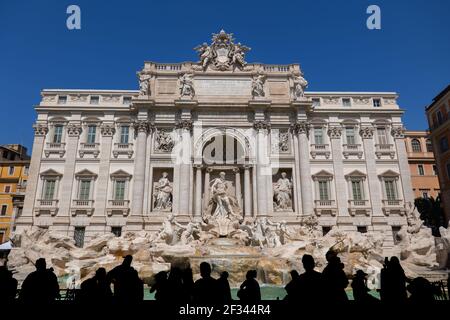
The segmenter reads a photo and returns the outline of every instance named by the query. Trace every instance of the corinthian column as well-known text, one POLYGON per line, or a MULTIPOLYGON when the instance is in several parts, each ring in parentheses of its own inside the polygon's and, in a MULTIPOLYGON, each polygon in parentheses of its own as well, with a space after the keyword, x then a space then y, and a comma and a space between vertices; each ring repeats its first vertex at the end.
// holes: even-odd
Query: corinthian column
POLYGON ((404 129, 402 126, 392 127, 391 133, 394 139, 397 152, 398 163, 399 167, 405 204, 407 209, 414 207, 414 197, 411 179, 411 174, 408 161, 408 158, 404 141, 404 129))
POLYGON ((204 186, 205 184, 204 191, 204 200, 203 202, 204 208, 207 208, 209 200, 210 192, 210 174, 212 170, 211 168, 206 168, 205 173, 205 179, 204 186))
POLYGON ((136 150, 134 166, 133 183, 133 193, 132 197, 131 218, 132 222, 138 223, 143 221, 143 211, 144 193, 145 183, 144 179, 145 175, 146 150, 147 140, 147 136, 151 129, 152 129, 147 120, 137 120, 134 124, 135 133, 137 134, 136 145, 136 150))
POLYGON ((312 215, 313 211, 313 191, 312 187, 311 174, 309 152, 309 139, 308 141, 309 123, 306 121, 300 121, 293 125, 294 133, 296 133, 298 137, 299 149, 299 157, 301 193, 301 197, 302 209, 303 215, 312 215))
POLYGON ((202 208, 201 204, 202 186, 202 167, 201 165, 197 165, 195 166, 196 170, 196 179, 195 198, 195 216, 200 217, 201 215, 201 208, 202 208))
POLYGON ((179 196, 179 214, 184 215, 189 215, 190 197, 190 180, 192 167, 191 164, 191 133, 193 125, 192 120, 183 120, 177 123, 177 127, 181 132, 181 153, 182 151, 180 167, 179 196))
POLYGON ((242 208, 242 203, 241 198, 242 200, 241 188, 241 184, 240 169, 241 168, 237 167, 233 170, 235 174, 235 194, 239 207, 242 208))
POLYGON ((250 167, 245 165, 244 170, 244 215, 248 216, 252 216, 251 211, 252 196, 250 181, 250 167))
POLYGON ((16 217, 15 224, 17 228, 16 231, 19 231, 23 228, 30 227, 33 223, 33 212, 35 201, 40 195, 37 194, 37 186, 39 177, 41 160, 45 142, 45 138, 48 131, 48 127, 47 124, 36 123, 33 126, 35 133, 32 152, 26 191, 26 195, 24 201, 24 206, 21 217, 16 217))
POLYGON ((258 215, 262 216, 270 214, 269 200, 271 205, 272 200, 268 198, 268 188, 271 188, 271 186, 268 179, 271 179, 271 169, 269 161, 268 152, 268 133, 270 129, 270 124, 265 121, 258 121, 254 123, 254 129, 256 130, 257 150, 257 161, 256 168, 257 172, 256 176, 257 182, 257 205, 258 215))
POLYGON ((331 149, 333 161, 333 166, 335 178, 336 194, 337 205, 339 214, 338 216, 349 216, 348 209, 348 204, 346 196, 346 181, 344 175, 342 145, 341 139, 342 129, 340 126, 333 126, 328 129, 328 134, 330 138, 331 142, 331 149))

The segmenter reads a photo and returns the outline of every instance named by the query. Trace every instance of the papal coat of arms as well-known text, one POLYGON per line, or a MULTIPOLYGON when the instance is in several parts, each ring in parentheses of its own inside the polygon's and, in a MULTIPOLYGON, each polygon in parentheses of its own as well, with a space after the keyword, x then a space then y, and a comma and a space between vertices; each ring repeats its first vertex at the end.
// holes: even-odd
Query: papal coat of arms
POLYGON ((214 70, 219 70, 224 71, 229 70, 233 70, 237 67, 242 70, 246 67, 245 57, 245 53, 251 49, 239 43, 234 43, 233 33, 228 34, 223 29, 217 34, 213 34, 211 46, 205 43, 194 48, 199 54, 200 59, 199 63, 202 70, 206 70, 209 66, 214 70))

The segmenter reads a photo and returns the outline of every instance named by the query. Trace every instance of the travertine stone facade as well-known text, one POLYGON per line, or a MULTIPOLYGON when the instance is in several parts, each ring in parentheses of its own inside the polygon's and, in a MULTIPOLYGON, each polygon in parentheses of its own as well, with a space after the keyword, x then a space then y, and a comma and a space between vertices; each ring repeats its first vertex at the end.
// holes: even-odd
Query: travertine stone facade
POLYGON ((406 223, 405 214, 414 202, 401 117, 403 112, 397 104, 397 94, 392 92, 304 92, 307 83, 298 64, 272 65, 245 63, 244 54, 249 48, 235 43, 229 34, 222 32, 214 36, 212 44, 199 47, 200 61, 168 64, 146 62, 139 73, 140 91, 91 90, 42 90, 42 102, 36 107, 35 137, 24 211, 17 221, 17 228, 33 225, 44 226, 78 237, 91 237, 96 233, 123 230, 156 230, 168 214, 174 214, 181 221, 200 220, 212 198, 211 185, 223 171, 228 187, 227 192, 237 199, 235 205, 247 220, 264 215, 291 224, 299 223, 301 216, 316 215, 325 232, 334 224, 345 230, 386 231, 386 247, 393 243, 392 233, 406 223))

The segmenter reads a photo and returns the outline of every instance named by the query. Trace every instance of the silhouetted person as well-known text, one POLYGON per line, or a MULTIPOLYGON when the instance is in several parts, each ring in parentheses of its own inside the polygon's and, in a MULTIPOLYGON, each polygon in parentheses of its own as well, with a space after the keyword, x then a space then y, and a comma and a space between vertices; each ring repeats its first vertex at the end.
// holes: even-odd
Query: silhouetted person
POLYGON ((114 299, 119 302, 134 303, 138 302, 143 300, 143 282, 139 277, 137 272, 131 265, 133 259, 131 255, 127 255, 124 259, 122 264, 114 268, 107 274, 108 282, 114 284, 114 299))
POLYGON ((406 287, 411 294, 408 300, 414 303, 429 303, 434 301, 434 292, 433 287, 430 282, 426 279, 422 277, 417 277, 411 281, 411 283, 406 287))
POLYGON ((321 273, 314 270, 315 266, 315 262, 313 256, 306 254, 302 258, 302 262, 305 272, 299 276, 298 281, 298 291, 297 296, 299 300, 305 303, 314 303, 321 300, 324 294, 324 289, 325 291, 323 276, 321 273))
POLYGON ((202 262, 200 265, 200 270, 201 278, 197 280, 194 284, 193 297, 194 302, 199 303, 216 303, 220 301, 217 295, 217 280, 211 277, 211 268, 210 264, 206 262, 202 262))
POLYGON ((292 270, 291 272, 290 270, 291 280, 285 287, 287 294, 284 299, 285 300, 292 302, 298 301, 299 297, 299 275, 297 271, 296 270, 292 270))
POLYGON ((326 257, 328 261, 327 265, 324 269, 322 273, 325 287, 325 299, 328 299, 330 302, 337 303, 348 301, 348 298, 345 289, 348 285, 348 280, 343 270, 344 266, 340 259, 336 254, 332 253, 327 253, 326 257))
POLYGON ((407 279, 404 272, 403 268, 401 266, 398 258, 394 256, 390 258, 386 268, 382 274, 382 286, 381 290, 383 293, 382 297, 385 302, 392 303, 404 303, 407 299, 406 285, 407 279))
POLYGON ((361 270, 357 270, 357 271, 353 278, 351 286, 352 287, 354 300, 357 302, 364 303, 373 303, 378 301, 378 299, 377 299, 368 293, 371 290, 367 287, 366 280, 367 274, 361 270))
POLYGON ((28 275, 24 281, 21 288, 20 295, 20 300, 26 303, 35 303, 44 304, 53 302, 59 295, 59 286, 56 275, 54 274, 53 269, 46 269, 46 262, 44 258, 39 258, 35 264, 36 270, 28 275))
POLYGON ((157 301, 164 302, 169 301, 170 297, 168 288, 169 290, 167 279, 167 272, 163 271, 159 271, 154 277, 155 283, 151 286, 150 290, 150 294, 151 293, 155 292, 155 300, 157 301))
POLYGON ((192 270, 189 266, 188 268, 182 270, 182 276, 183 288, 184 298, 186 302, 191 302, 193 298, 193 286, 194 288, 193 274, 192 270))
POLYGON ((260 287, 256 279, 257 275, 257 274, 256 270, 249 270, 246 275, 246 280, 241 284, 240 289, 238 292, 238 296, 242 302, 251 303, 258 302, 261 300, 261 296, 260 287))
POLYGON ((167 281, 168 291, 168 292, 171 302, 176 303, 184 302, 184 290, 182 280, 182 271, 177 267, 176 267, 171 268, 167 281))
POLYGON ((380 294, 380 298, 383 302, 384 301, 386 300, 386 290, 388 285, 387 282, 387 270, 389 262, 389 261, 388 257, 385 257, 383 267, 380 272, 380 291, 379 289, 380 294))
POLYGON ((0 266, 0 302, 6 304, 14 302, 17 290, 17 280, 12 276, 12 272, 8 270, 6 266, 0 266))
POLYGON ((232 301, 231 292, 229 283, 228 279, 229 275, 227 271, 225 271, 221 273, 220 277, 217 281, 218 289, 218 294, 219 298, 222 303, 228 303, 232 301))
POLYGON ((99 268, 96 272, 95 276, 91 278, 84 281, 81 285, 79 295, 79 301, 83 303, 106 303, 111 301, 112 297, 112 290, 111 292, 110 284, 107 280, 107 274, 105 268, 99 268))

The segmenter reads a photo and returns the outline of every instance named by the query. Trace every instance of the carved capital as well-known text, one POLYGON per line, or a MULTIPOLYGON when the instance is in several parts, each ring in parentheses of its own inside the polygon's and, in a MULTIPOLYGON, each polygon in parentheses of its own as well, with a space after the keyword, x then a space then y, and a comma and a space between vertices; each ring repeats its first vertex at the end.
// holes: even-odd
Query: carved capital
POLYGON ((342 128, 339 126, 333 126, 328 129, 328 135, 329 135, 331 139, 340 139, 342 132, 342 128))
POLYGON ((372 139, 373 137, 374 132, 374 128, 370 126, 364 126, 366 127, 362 127, 359 132, 362 138, 365 139, 372 139))
POLYGON ((261 131, 265 133, 266 133, 270 130, 271 126, 270 122, 264 120, 262 121, 256 121, 253 123, 253 127, 257 132, 261 131))
POLYGON ((80 124, 70 123, 67 126, 67 132, 69 137, 77 137, 81 134, 82 130, 82 126, 80 124))
POLYGON ((404 132, 405 130, 403 126, 396 126, 391 129, 391 135, 396 139, 404 138, 404 132))
POLYGON ((304 134, 308 135, 310 129, 310 125, 309 122, 305 121, 302 121, 291 124, 290 129, 292 132, 298 135, 300 134, 304 134))
POLYGON ((143 132, 147 134, 153 131, 154 129, 154 125, 146 120, 137 120, 134 123, 134 127, 136 135, 137 134, 141 132, 143 132))
POLYGON ((45 136, 48 132, 48 126, 45 124, 40 124, 36 123, 32 125, 36 136, 45 136))
POLYGON ((100 130, 101 128, 101 134, 104 136, 113 136, 115 132, 115 128, 114 124, 102 124, 100 130))
POLYGON ((214 170, 210 167, 207 167, 206 170, 207 173, 210 173, 214 170))
POLYGON ((190 131, 192 131, 193 125, 193 121, 191 120, 181 120, 176 123, 176 128, 179 129, 190 131))
POLYGON ((240 173, 240 168, 238 167, 234 167, 232 170, 235 174, 240 173))

